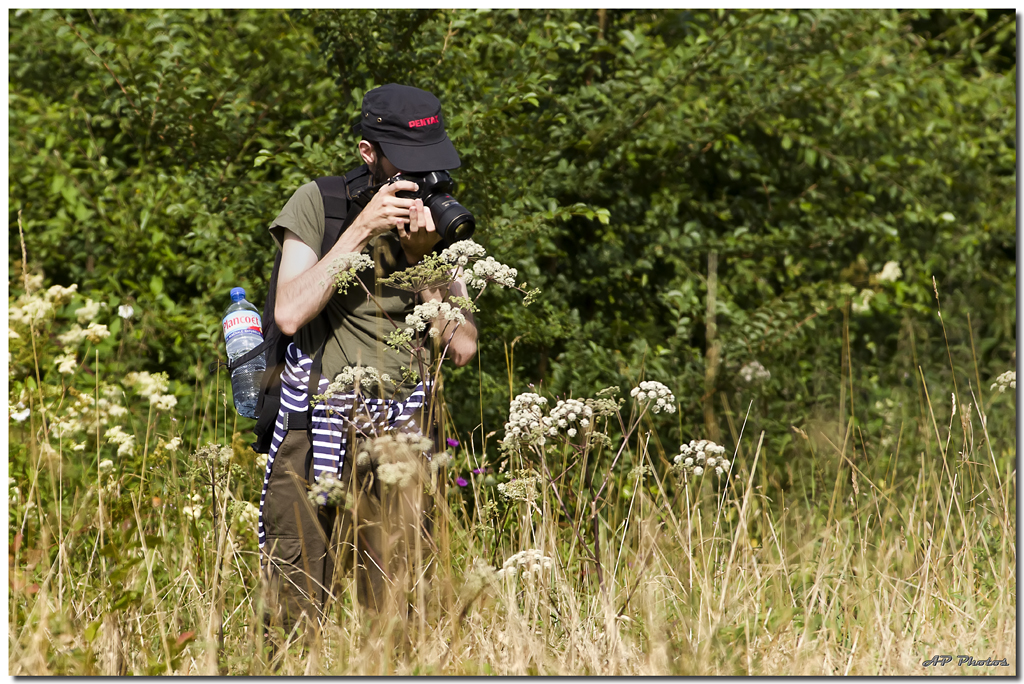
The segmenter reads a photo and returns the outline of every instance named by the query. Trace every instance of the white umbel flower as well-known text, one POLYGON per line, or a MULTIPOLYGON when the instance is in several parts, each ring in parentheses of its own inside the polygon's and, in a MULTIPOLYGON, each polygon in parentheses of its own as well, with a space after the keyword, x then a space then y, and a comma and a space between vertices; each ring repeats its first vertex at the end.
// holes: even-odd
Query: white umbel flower
POLYGON ((548 435, 554 437, 560 429, 564 429, 570 438, 575 437, 580 427, 586 427, 593 415, 592 407, 587 406, 581 401, 574 399, 558 400, 556 406, 550 411, 550 418, 553 424, 548 429, 548 435))
POLYGON ((119 444, 117 456, 123 456, 131 454, 135 444, 135 436, 124 432, 120 426, 115 425, 105 431, 104 436, 109 443, 119 444))
POLYGON ((177 405, 177 399, 175 395, 169 394, 164 395, 151 395, 150 400, 157 411, 169 411, 177 405))
POLYGON ((364 390, 370 390, 377 385, 386 386, 393 381, 388 373, 381 373, 374 367, 357 365, 344 367, 342 370, 329 385, 322 398, 329 398, 339 396, 354 389, 357 384, 364 390))
POLYGON ((45 297, 56 306, 62 305, 70 301, 73 295, 77 290, 78 284, 73 284, 66 288, 59 285, 53 285, 45 292, 45 297))
POLYGON ((889 261, 884 264, 882 269, 877 276, 877 281, 890 282, 894 282, 902 276, 902 271, 897 261, 889 261))
MULTIPOLYGON (((163 372, 153 374, 143 371, 129 373, 125 378, 126 383, 134 386, 139 394, 144 396, 151 397, 164 393, 167 389, 169 385, 169 379, 167 374, 163 372)), ((151 403, 155 403, 156 399, 151 398, 151 403)))
POLYGON ((858 298, 854 299, 851 304, 851 310, 857 314, 865 314, 869 313, 871 309, 870 305, 870 301, 876 294, 872 289, 863 289, 858 296, 858 298))
POLYGON ((771 374, 760 362, 753 360, 744 365, 739 371, 740 377, 748 384, 762 384, 771 378, 771 374))
POLYGON ((528 549, 512 555, 504 563, 502 569, 497 573, 499 577, 512 579, 520 577, 526 580, 533 580, 553 570, 554 562, 552 558, 545 555, 538 549, 528 549))
POLYGON ((453 321, 459 324, 465 324, 466 320, 461 310, 446 302, 431 301, 416 305, 413 311, 406 318, 406 324, 410 326, 417 331, 422 332, 430 321, 440 316, 446 321, 453 321))
POLYGON ((542 446, 545 442, 545 437, 553 427, 557 430, 556 422, 551 418, 543 415, 547 399, 534 393, 527 392, 521 394, 514 398, 510 405, 509 418, 505 426, 505 436, 501 443, 507 446, 526 446, 535 445, 542 446))
MULTIPOLYGON (((429 437, 413 432, 406 433, 392 430, 364 442, 357 449, 355 464, 359 471, 366 472, 375 467, 376 476, 382 484, 395 488, 402 489, 423 481, 427 474, 425 467, 432 456, 433 442, 429 437)), ((433 454, 433 459, 440 461, 448 455, 444 452, 433 454)))
POLYGON ((169 411, 177 405, 177 398, 172 394, 165 394, 169 384, 168 373, 162 372, 151 374, 144 371, 129 373, 125 378, 126 383, 135 387, 137 392, 141 395, 146 396, 157 411, 169 411))
POLYGON ((990 390, 998 390, 1001 394, 1008 388, 1015 389, 1016 383, 1016 371, 1007 371, 997 377, 994 383, 990 386, 990 390))
POLYGON ((443 262, 457 266, 463 267, 467 265, 470 259, 475 259, 485 257, 486 251, 484 248, 470 239, 455 242, 440 253, 439 257, 443 262))
POLYGON ((374 264, 372 258, 365 254, 359 253, 345 253, 335 259, 328 265, 327 269, 328 275, 333 275, 345 271, 358 271, 373 267, 374 264))
POLYGON ((500 495, 507 500, 518 501, 532 501, 536 495, 536 484, 539 479, 535 476, 520 472, 517 476, 506 482, 497 484, 497 489, 500 495))
POLYGON ((85 304, 76 311, 76 316, 78 323, 83 325, 93 320, 99 312, 101 305, 99 302, 95 302, 91 299, 87 299, 85 304))
POLYGON ((334 285, 338 292, 344 294, 357 279, 356 272, 373 267, 374 263, 372 258, 365 254, 359 253, 345 253, 334 259, 327 267, 327 274, 332 280, 334 285))
POLYGON ((74 373, 78 366, 76 356, 73 352, 59 356, 55 359, 55 363, 58 367, 58 372, 62 374, 70 374, 74 373))
POLYGON ((651 403, 651 408, 654 413, 659 413, 664 410, 667 413, 674 413, 676 410, 674 394, 670 391, 668 387, 661 383, 656 381, 644 381, 631 391, 630 395, 639 402, 644 403, 651 403))
POLYGON ((86 336, 86 331, 76 324, 73 324, 71 328, 58 336, 58 339, 63 346, 77 346, 86 336))
POLYGON ((54 309, 52 302, 40 296, 28 294, 19 298, 17 306, 12 306, 9 310, 9 321, 19 323, 25 325, 29 325, 33 323, 39 323, 53 313, 54 309))
POLYGON ((104 324, 99 324, 92 321, 84 332, 85 338, 91 343, 96 344, 110 336, 109 328, 104 324))
POLYGON ((689 472, 698 477, 704 474, 705 469, 715 468, 715 472, 719 477, 727 473, 731 465, 730 461, 724 457, 725 451, 724 447, 708 440, 692 440, 687 444, 680 445, 680 453, 675 456, 674 461, 676 469, 689 472))
POLYGON ((518 273, 516 269, 497 262, 493 257, 489 256, 484 259, 477 261, 473 266, 472 271, 468 273, 467 283, 470 287, 481 289, 490 282, 506 287, 515 287, 515 280, 518 273))
POLYGON ((307 496, 311 503, 319 506, 330 507, 336 507, 343 503, 345 496, 345 488, 341 481, 337 479, 336 474, 327 472, 323 475, 319 479, 310 489, 307 496))

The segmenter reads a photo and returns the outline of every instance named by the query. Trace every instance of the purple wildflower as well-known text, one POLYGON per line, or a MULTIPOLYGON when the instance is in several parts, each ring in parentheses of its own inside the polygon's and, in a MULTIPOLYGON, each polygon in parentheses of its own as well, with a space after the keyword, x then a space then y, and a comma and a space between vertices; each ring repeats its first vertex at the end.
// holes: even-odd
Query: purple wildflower
POLYGON ((460 443, 457 439, 451 438, 447 438, 446 442, 448 447, 454 448, 459 447, 460 443))
POLYGON ((482 474, 483 472, 483 468, 476 468, 472 470, 473 475, 474 474, 482 474))
POLYGON ((465 487, 468 485, 468 481, 464 478, 459 476, 456 480, 456 484, 461 487, 465 487))

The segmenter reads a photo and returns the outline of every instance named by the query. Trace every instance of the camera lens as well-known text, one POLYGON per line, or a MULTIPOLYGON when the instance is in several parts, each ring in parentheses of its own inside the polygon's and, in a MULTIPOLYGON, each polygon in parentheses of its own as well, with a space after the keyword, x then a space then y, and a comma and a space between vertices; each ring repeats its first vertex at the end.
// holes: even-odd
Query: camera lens
POLYGON ((475 220, 472 214, 448 193, 436 193, 424 199, 424 205, 430 209, 436 228, 443 241, 449 244, 471 237, 475 230, 475 220))

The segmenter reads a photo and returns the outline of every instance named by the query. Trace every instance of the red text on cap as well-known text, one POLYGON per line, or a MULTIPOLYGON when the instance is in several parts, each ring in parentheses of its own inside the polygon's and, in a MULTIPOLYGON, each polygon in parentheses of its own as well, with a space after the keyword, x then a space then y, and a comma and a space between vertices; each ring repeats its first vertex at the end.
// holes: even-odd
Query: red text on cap
POLYGON ((410 121, 408 123, 408 127, 413 128, 420 127, 429 125, 439 123, 439 119, 438 116, 432 116, 427 118, 410 121))

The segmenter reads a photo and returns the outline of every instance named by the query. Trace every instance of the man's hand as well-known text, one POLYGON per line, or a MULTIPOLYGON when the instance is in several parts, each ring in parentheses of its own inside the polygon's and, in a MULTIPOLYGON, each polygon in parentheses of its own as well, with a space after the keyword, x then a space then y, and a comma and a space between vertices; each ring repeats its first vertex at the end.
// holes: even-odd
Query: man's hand
POLYGON ((418 185, 410 181, 399 181, 383 185, 356 218, 347 232, 354 231, 364 245, 375 236, 388 231, 396 227, 400 228, 410 222, 410 209, 417 200, 396 197, 395 194, 400 191, 418 191, 418 185))
POLYGON ((418 263, 441 239, 435 228, 431 213, 424 205, 421 199, 415 199, 409 210, 409 219, 407 225, 399 225, 398 232, 401 243, 407 259, 410 265, 418 263))

